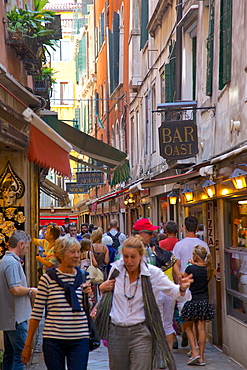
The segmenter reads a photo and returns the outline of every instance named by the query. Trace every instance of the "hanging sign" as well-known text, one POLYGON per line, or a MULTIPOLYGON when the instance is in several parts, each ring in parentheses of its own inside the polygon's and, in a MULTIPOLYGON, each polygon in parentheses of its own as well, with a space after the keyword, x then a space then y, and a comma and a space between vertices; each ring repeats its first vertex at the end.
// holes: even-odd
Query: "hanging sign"
POLYGON ((160 154, 164 159, 176 160, 189 158, 195 156, 198 152, 197 127, 193 120, 184 120, 182 121, 164 121, 159 128, 160 154))
POLYGON ((103 179, 103 174, 102 172, 84 171, 82 172, 78 172, 76 173, 77 179, 77 183, 79 183, 83 185, 93 186, 100 185, 104 184, 103 179))
POLYGON ((71 194, 87 193, 89 189, 89 186, 86 186, 79 183, 69 182, 67 182, 66 185, 66 192, 70 193, 71 194))

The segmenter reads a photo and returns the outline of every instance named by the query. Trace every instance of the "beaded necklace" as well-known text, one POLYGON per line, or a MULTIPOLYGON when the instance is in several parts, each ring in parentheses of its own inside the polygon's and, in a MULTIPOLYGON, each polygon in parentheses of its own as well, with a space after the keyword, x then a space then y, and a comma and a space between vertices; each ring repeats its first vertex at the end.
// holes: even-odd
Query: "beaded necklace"
POLYGON ((124 275, 124 294, 125 298, 127 298, 129 300, 133 299, 135 296, 137 290, 138 284, 138 282, 140 278, 139 275, 136 281, 136 284, 133 295, 132 296, 128 296, 126 293, 126 272, 124 275))

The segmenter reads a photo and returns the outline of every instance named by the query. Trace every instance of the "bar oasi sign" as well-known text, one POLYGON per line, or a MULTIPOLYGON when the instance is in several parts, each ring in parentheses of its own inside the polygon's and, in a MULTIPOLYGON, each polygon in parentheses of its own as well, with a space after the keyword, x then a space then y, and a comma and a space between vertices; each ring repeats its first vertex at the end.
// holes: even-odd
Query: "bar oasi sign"
POLYGON ((192 120, 185 120, 183 121, 167 121, 163 122, 159 129, 160 153, 161 156, 167 159, 176 160, 189 158, 195 156, 198 152, 198 148, 197 127, 192 120))

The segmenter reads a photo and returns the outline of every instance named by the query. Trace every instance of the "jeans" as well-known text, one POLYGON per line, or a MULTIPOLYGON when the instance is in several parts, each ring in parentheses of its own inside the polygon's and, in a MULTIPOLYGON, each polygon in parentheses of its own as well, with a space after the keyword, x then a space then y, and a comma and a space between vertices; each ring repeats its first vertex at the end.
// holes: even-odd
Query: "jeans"
POLYGON ((27 334, 28 325, 26 321, 20 323, 16 323, 16 330, 4 331, 4 348, 5 348, 3 360, 3 365, 2 370, 21 370, 25 369, 25 365, 22 363, 21 356, 24 345, 26 340, 27 334))
POLYGON ((86 338, 74 340, 68 340, 48 338, 43 338, 43 345, 44 359, 48 370, 65 370, 65 358, 67 358, 67 370, 86 370, 87 366, 89 351, 89 338, 86 338))

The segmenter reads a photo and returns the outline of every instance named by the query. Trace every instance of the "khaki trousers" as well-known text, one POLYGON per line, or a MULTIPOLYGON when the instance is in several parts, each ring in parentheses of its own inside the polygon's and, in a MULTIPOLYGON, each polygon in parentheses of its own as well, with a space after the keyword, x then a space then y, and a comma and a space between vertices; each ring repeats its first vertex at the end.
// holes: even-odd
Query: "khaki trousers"
POLYGON ((152 344, 151 335, 148 329, 144 323, 137 324, 132 326, 117 326, 111 323, 110 326, 108 344, 110 370, 152 370, 152 344))

